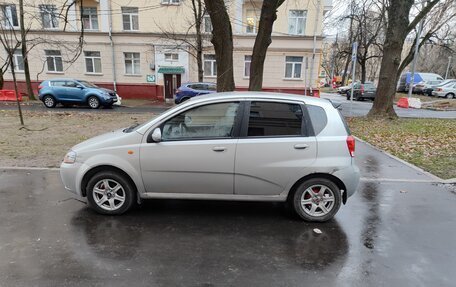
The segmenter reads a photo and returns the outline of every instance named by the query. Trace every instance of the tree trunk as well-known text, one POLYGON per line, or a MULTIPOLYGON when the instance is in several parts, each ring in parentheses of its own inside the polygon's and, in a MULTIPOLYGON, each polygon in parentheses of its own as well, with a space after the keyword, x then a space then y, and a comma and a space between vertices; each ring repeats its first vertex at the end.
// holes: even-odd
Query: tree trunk
POLYGON ((383 57, 380 70, 379 79, 379 83, 375 100, 373 106, 369 112, 368 116, 388 117, 393 118, 397 117, 393 107, 393 103, 396 90, 396 85, 398 78, 398 70, 401 63, 401 55, 405 39, 408 33, 409 19, 409 13, 414 1, 412 0, 391 0, 390 5, 387 10, 389 16, 387 22, 387 29, 385 37, 385 42, 383 48, 383 57))
POLYGON ((18 109, 20 121, 21 125, 24 126, 23 114, 22 113, 21 106, 19 100, 19 94, 16 77, 14 64, 13 59, 13 55, 14 51, 10 51, 9 54, 9 64, 10 66, 13 79, 15 93, 16 95, 16 101, 18 109))
POLYGON ((195 23, 196 39, 196 55, 198 74, 198 80, 199 82, 203 82, 204 73, 203 66, 203 41, 201 28, 202 24, 203 16, 202 0, 192 0, 192 5, 195 23))
POLYGON ((2 90, 4 85, 4 82, 3 71, 4 70, 0 69, 0 90, 2 90))
POLYGON ((366 79, 366 75, 367 71, 366 70, 366 62, 367 61, 363 60, 359 62, 360 68, 361 79, 361 83, 365 83, 366 79))
POLYGON ((256 37, 251 61, 250 72, 249 91, 262 91, 264 63, 266 56, 267 50, 272 41, 271 36, 274 22, 277 18, 277 9, 285 0, 264 0, 262 6, 260 19, 258 32, 256 37))
POLYGON ((216 56, 217 76, 217 92, 229 91, 233 91, 235 87, 233 71, 233 45, 232 30, 229 16, 227 12, 224 0, 205 0, 205 5, 210 16, 213 28, 211 41, 214 46, 216 56))
POLYGON ((19 0, 20 20, 21 43, 21 50, 23 59, 24 71, 27 89, 27 93, 30 100, 35 100, 35 98, 33 90, 31 83, 30 72, 27 54, 28 54, 27 48, 26 33, 24 21, 24 13, 23 0, 19 0))
POLYGON ((348 54, 347 59, 345 65, 344 71, 342 77, 342 86, 346 85, 345 84, 347 79, 347 75, 348 71, 347 71, 351 61, 351 54, 348 54))

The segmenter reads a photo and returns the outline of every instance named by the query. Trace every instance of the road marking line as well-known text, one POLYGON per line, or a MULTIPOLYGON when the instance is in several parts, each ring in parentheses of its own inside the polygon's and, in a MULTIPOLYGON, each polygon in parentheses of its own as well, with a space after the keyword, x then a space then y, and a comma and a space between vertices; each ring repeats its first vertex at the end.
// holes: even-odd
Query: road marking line
POLYGON ((434 180, 428 179, 430 180, 420 179, 403 179, 397 178, 399 179, 391 178, 368 178, 362 177, 361 176, 360 181, 369 182, 398 182, 417 183, 440 183, 444 182, 441 180, 434 180))
POLYGON ((0 170, 46 170, 59 171, 60 169, 56 167, 24 167, 6 166, 0 166, 0 170))

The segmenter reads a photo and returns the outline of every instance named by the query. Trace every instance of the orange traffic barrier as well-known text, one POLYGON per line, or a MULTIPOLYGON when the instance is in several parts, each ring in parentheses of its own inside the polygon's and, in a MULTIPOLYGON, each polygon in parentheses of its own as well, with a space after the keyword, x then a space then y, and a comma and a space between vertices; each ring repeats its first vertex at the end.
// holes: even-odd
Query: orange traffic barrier
MULTIPOLYGON (((16 94, 14 90, 0 90, 0 101, 16 101, 16 94)), ((22 95, 20 92, 18 97, 20 102, 21 100, 22 102, 22 95)))
POLYGON ((401 97, 397 103, 397 106, 403 108, 409 108, 409 104, 408 99, 409 98, 403 97, 402 98, 401 97))

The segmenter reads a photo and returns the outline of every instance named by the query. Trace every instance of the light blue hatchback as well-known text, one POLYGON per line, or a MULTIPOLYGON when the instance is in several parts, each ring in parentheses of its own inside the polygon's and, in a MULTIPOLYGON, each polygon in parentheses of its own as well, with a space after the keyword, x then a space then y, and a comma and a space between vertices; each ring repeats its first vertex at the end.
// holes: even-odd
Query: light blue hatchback
POLYGON ((59 103, 66 105, 76 104, 77 105, 87 105, 91 108, 96 109, 102 106, 111 106, 118 100, 115 92, 111 90, 99 87, 92 83, 83 80, 67 79, 62 78, 60 79, 55 79, 43 81, 38 87, 39 94, 39 98, 47 108, 54 108, 59 103))

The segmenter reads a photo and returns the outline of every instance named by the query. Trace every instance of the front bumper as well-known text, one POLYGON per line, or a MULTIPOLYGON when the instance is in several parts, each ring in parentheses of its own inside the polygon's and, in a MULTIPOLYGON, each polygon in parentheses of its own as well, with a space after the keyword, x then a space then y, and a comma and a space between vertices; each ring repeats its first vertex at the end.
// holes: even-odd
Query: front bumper
POLYGON ((75 194, 82 196, 81 192, 80 183, 80 177, 81 171, 85 170, 86 166, 82 163, 76 162, 72 164, 62 163, 60 167, 60 176, 66 190, 75 194))

